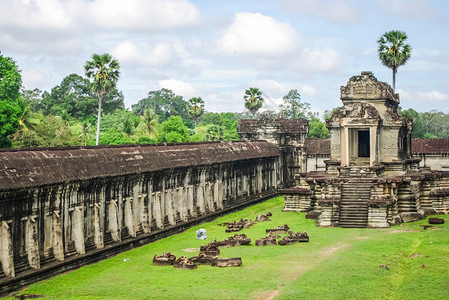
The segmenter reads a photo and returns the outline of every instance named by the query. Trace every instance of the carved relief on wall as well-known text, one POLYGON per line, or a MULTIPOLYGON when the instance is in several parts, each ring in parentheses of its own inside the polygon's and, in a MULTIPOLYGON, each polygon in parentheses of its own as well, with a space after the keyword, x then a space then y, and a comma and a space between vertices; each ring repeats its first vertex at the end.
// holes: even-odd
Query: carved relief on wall
POLYGON ((383 99, 387 99, 395 101, 398 101, 399 97, 397 93, 396 95, 390 85, 384 82, 379 82, 372 72, 362 72, 361 75, 354 76, 350 78, 346 86, 341 86, 341 99, 344 100, 383 99))
POLYGON ((332 122, 336 122, 341 119, 348 118, 348 123, 369 123, 378 122, 381 118, 377 109, 372 105, 368 103, 364 102, 353 102, 355 103, 346 104, 342 107, 335 111, 331 117, 328 121, 328 125, 332 126, 332 122))
POLYGON ((331 144, 331 154, 338 155, 340 154, 341 150, 341 145, 339 144, 331 144))

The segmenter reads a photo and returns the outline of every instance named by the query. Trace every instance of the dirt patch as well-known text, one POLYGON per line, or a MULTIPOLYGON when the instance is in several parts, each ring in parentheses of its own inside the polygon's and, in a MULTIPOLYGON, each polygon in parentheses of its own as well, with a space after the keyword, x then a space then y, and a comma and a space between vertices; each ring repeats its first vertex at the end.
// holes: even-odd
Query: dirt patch
POLYGON ((358 236, 360 237, 355 237, 356 240, 364 240, 370 238, 366 236, 358 236))
POLYGON ((324 249, 320 251, 319 257, 316 261, 315 263, 320 263, 325 260, 330 256, 336 252, 343 250, 349 247, 351 245, 347 243, 340 243, 331 247, 325 248, 324 249))
POLYGON ((200 248, 185 248, 187 249, 183 249, 182 251, 187 252, 196 252, 200 250, 200 248))
POLYGON ((418 230, 392 230, 388 232, 391 234, 404 233, 410 233, 421 232, 418 230))
POLYGON ((273 290, 275 291, 265 292, 267 293, 257 295, 252 298, 252 299, 261 300, 270 300, 277 296, 279 294, 279 290, 273 290))
MULTIPOLYGON (((284 277, 287 282, 296 280, 303 274, 308 271, 312 269, 317 267, 320 263, 324 261, 336 253, 343 250, 347 248, 352 245, 349 243, 344 243, 342 242, 323 249, 316 256, 310 257, 303 257, 300 263, 296 265, 289 264, 285 271, 284 277)), ((281 290, 275 290, 268 292, 255 292, 251 298, 252 299, 271 299, 279 294, 281 290)))

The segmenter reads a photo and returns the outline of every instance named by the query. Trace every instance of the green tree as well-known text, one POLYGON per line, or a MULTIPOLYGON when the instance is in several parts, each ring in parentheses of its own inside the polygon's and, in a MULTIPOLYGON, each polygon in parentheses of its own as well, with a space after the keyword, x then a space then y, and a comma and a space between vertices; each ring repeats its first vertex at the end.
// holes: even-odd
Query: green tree
POLYGON ((189 115, 188 111, 189 105, 187 101, 183 100, 182 96, 177 95, 168 89, 162 89, 157 91, 150 91, 147 97, 138 101, 138 103, 131 106, 133 111, 138 115, 143 115, 145 109, 151 109, 155 112, 158 117, 159 122, 163 122, 167 120, 171 116, 181 116, 182 119, 185 120, 189 119, 189 115))
POLYGON ((406 33, 401 31, 395 30, 387 32, 379 38, 378 43, 378 52, 379 58, 383 65, 391 69, 393 74, 392 80, 393 90, 395 90, 396 75, 398 67, 404 65, 411 56, 411 48, 409 44, 405 44, 407 37, 406 33))
POLYGON ((31 111, 35 113, 42 112, 44 108, 43 100, 42 96, 43 92, 37 88, 32 90, 21 89, 20 94, 21 92, 21 97, 28 106, 30 107, 31 111))
POLYGON ((148 132, 148 135, 150 139, 155 137, 157 130, 158 123, 157 116, 152 109, 145 109, 143 115, 144 116, 141 116, 142 119, 148 132))
POLYGON ((160 141, 163 142, 173 143, 176 142, 186 142, 188 138, 188 130, 181 117, 179 116, 171 116, 168 120, 163 122, 161 125, 162 132, 160 136, 160 141))
POLYGON ((311 110, 311 105, 307 102, 301 102, 301 96, 296 89, 293 89, 288 92, 288 94, 283 97, 283 104, 280 105, 281 113, 282 111, 284 117, 290 119, 296 119, 301 118, 309 120, 316 116, 311 110))
POLYGON ((204 112, 204 101, 199 97, 196 97, 189 99, 189 101, 188 101, 190 105, 189 108, 189 113, 193 120, 194 120, 194 124, 195 134, 197 134, 197 122, 199 118, 204 112))
POLYGON ((316 117, 312 117, 309 122, 309 128, 308 137, 311 138, 330 138, 330 133, 326 126, 326 124, 316 117))
POLYGON ((85 66, 86 76, 89 78, 93 79, 92 85, 92 89, 97 95, 99 100, 98 111, 97 123, 96 140, 96 145, 98 145, 100 128, 101 110, 102 99, 110 90, 114 89, 118 80, 119 76, 119 65, 118 61, 108 54, 104 54, 100 55, 93 53, 92 60, 87 62, 85 66))
POLYGON ((15 62, 9 57, 3 56, 0 51, 0 100, 6 100, 15 101, 19 98, 20 94, 20 89, 22 85, 22 79, 20 73, 20 71, 17 66, 15 62))
POLYGON ((0 147, 11 147, 12 144, 11 139, 11 135, 17 131, 22 112, 20 107, 17 102, 20 96, 20 90, 22 83, 20 72, 15 62, 9 57, 5 57, 0 52, 0 147))
POLYGON ((262 97, 262 92, 257 88, 250 88, 246 90, 245 91, 244 99, 245 101, 244 106, 250 111, 254 118, 255 115, 258 110, 262 107, 264 100, 262 97))
POLYGON ((11 147, 12 144, 10 136, 16 132, 19 126, 19 122, 21 117, 21 110, 17 103, 13 101, 9 100, 0 100, 0 148, 11 147))
POLYGON ((81 122, 78 130, 79 136, 80 139, 81 137, 81 144, 85 146, 87 146, 89 139, 90 139, 91 125, 88 121, 85 120, 81 122))
MULTIPOLYGON (((92 89, 92 83, 87 79, 75 74, 70 74, 63 79, 60 85, 55 86, 50 93, 44 91, 42 102, 42 111, 44 114, 61 115, 64 110, 75 119, 87 119, 95 114, 98 108, 96 96, 92 89)), ((124 109, 124 95, 115 88, 112 88, 108 93, 102 96, 102 113, 105 114, 109 113, 117 109, 124 109)))
POLYGON ((209 141, 218 141, 223 140, 223 128, 217 125, 209 125, 206 132, 206 140, 209 141))

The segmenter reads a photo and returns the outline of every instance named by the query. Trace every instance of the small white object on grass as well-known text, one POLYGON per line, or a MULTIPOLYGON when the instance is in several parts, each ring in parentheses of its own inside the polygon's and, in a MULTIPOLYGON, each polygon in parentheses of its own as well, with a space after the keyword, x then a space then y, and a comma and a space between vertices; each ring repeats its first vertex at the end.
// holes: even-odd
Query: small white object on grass
POLYGON ((196 235, 197 239, 201 239, 202 240, 207 239, 207 234, 205 229, 201 228, 202 229, 198 229, 196 232, 196 235))

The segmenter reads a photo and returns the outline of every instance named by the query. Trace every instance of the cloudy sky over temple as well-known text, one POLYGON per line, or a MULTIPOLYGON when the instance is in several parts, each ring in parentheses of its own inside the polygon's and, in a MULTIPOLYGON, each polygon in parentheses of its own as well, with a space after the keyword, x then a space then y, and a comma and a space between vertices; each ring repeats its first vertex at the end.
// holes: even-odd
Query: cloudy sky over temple
POLYGON ((21 69, 25 88, 49 91, 71 73, 84 74, 84 64, 95 53, 109 53, 119 60, 121 67, 121 76, 117 87, 125 93, 125 103, 128 107, 146 96, 149 91, 167 88, 186 98, 203 97, 208 111, 243 111, 243 93, 248 87, 257 87, 263 91, 267 109, 274 109, 290 89, 297 89, 305 102, 309 102, 314 110, 320 112, 340 106, 340 86, 345 85, 349 77, 371 70, 379 80, 391 83, 391 70, 383 66, 377 57, 377 39, 388 30, 402 30, 408 34, 408 42, 412 48, 412 56, 407 64, 399 68, 396 85, 402 107, 423 111, 434 109, 449 113, 449 42, 447 31, 449 27, 449 2, 425 0, 374 0, 370 1, 346 0, 258 0, 251 1, 231 0, 222 1, 190 0, 0 0, 0 52, 16 61, 21 69))

